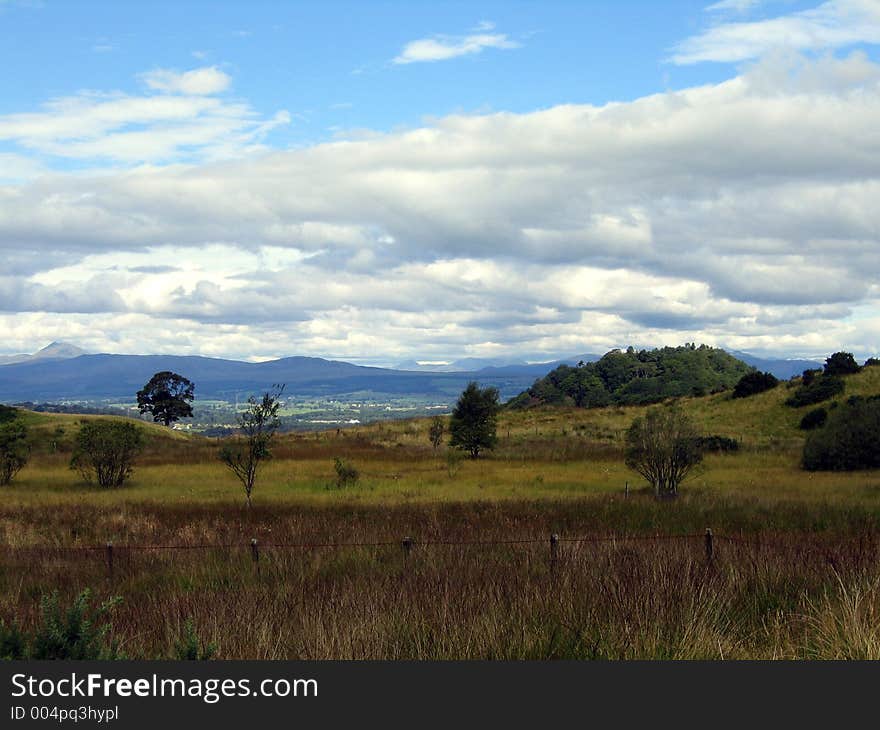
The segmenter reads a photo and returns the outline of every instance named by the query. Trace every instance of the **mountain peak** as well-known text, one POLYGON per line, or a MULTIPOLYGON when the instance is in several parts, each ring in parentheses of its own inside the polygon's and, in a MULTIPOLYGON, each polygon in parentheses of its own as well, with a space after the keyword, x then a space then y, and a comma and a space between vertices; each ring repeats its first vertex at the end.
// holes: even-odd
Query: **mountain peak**
POLYGON ((51 358, 54 359, 64 359, 76 357, 86 354, 86 351, 74 345, 58 341, 54 341, 33 355, 34 358, 41 359, 51 358))

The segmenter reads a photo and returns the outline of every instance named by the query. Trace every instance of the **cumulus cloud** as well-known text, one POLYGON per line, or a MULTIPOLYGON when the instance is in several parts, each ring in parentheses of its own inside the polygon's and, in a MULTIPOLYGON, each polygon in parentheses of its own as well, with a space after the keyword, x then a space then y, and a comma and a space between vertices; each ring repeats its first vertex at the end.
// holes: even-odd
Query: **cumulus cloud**
POLYGON ((695 340, 742 349, 818 355, 844 347, 869 355, 880 346, 880 172, 880 68, 858 53, 844 59, 768 59, 730 81, 600 106, 564 105, 526 114, 453 115, 419 129, 360 137, 221 163, 145 168, 98 176, 44 175, 28 183, 0 186, 0 247, 17 268, 0 286, 12 350, 35 349, 21 343, 21 321, 54 339, 63 317, 118 335, 83 334, 80 346, 125 351, 173 351, 185 336, 202 353, 264 357, 297 353, 351 358, 383 355, 387 361, 543 353, 592 352, 630 343, 672 344, 695 340))
MULTIPOLYGON (((722 22, 678 44, 670 60, 675 64, 684 65, 707 61, 718 62, 736 62, 759 58, 770 52, 782 49, 793 51, 817 51, 840 48, 862 43, 880 43, 880 5, 874 0, 827 0, 816 7, 776 17, 746 22, 722 22)), ((718 3, 710 8, 725 9, 741 4, 734 1, 718 3)))
POLYGON ((467 55, 479 54, 487 48, 502 49, 513 49, 519 47, 519 43, 510 40, 506 34, 489 32, 494 29, 494 24, 482 21, 471 34, 460 36, 437 35, 408 42, 393 60, 394 64, 406 64, 447 60, 467 55))

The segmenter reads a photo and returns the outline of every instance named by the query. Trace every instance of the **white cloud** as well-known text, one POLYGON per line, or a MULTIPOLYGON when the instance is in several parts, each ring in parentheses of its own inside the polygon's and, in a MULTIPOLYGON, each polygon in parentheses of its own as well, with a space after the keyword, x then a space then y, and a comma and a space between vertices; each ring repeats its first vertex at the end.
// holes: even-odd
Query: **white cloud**
POLYGON ((739 13, 744 13, 761 4, 762 0, 721 0, 705 8, 707 12, 718 12, 731 11, 739 13))
POLYGON ((213 95, 227 90, 231 83, 231 78, 215 66, 210 66, 183 72, 166 69, 155 69, 140 75, 144 82, 151 89, 168 93, 176 93, 188 95, 213 95))
MULTIPOLYGON (((55 339, 65 318, 82 347, 123 351, 174 351, 185 336, 191 352, 258 357, 292 354, 443 360, 467 355, 588 352, 631 342, 671 344, 694 340, 749 349, 821 354, 845 347, 867 355, 880 349, 880 69, 856 53, 846 59, 788 60, 769 58, 727 82, 599 106, 565 105, 527 114, 452 115, 421 129, 360 137, 228 162, 89 175, 45 175, 25 184, 0 186, 0 245, 8 269, 0 289, 9 349, 30 351, 41 343, 21 341, 28 326, 36 339, 55 339)), ((177 114, 175 103, 212 106, 217 98, 167 96, 160 110, 128 98, 103 100, 123 107, 89 111, 109 127, 91 140, 101 150, 115 134, 115 116, 177 114)), ((59 133, 53 117, 31 127, 33 138, 53 140, 59 133)), ((97 123, 85 112, 70 118, 87 131, 97 123)))
POLYGON ((215 69, 207 68, 181 74, 162 75, 172 72, 151 72, 146 78, 148 86, 160 93, 140 96, 119 93, 81 92, 77 95, 50 100, 38 111, 0 116, 0 140, 14 143, 20 148, 56 157, 90 161, 94 164, 119 163, 123 164, 185 162, 212 159, 229 159, 262 150, 262 141, 273 128, 290 123, 290 114, 282 109, 269 119, 263 118, 246 103, 212 96, 228 85, 228 77, 215 69))
POLYGON ((759 58, 773 51, 818 51, 841 48, 861 43, 880 43, 880 4, 875 0, 828 0, 814 8, 772 18, 746 22, 723 22, 683 41, 675 47, 671 60, 674 64, 685 65, 707 61, 722 62, 736 62, 759 58))
POLYGON ((478 54, 487 48, 504 49, 518 48, 519 44, 509 39, 506 34, 487 32, 494 29, 494 24, 482 20, 471 34, 463 36, 453 36, 437 35, 408 42, 397 56, 392 61, 396 64, 407 64, 421 62, 430 62, 447 60, 467 55, 478 54))

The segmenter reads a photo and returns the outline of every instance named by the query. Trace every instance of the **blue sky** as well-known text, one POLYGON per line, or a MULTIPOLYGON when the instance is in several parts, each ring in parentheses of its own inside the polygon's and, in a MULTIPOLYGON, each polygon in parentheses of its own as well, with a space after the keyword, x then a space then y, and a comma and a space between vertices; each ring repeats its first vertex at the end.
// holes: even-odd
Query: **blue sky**
POLYGON ((635 343, 672 344, 694 340, 770 354, 821 355, 843 346, 865 356, 877 353, 878 222, 873 210, 876 175, 880 0, 720 0, 716 2, 104 2, 0 0, 0 63, 6 71, 0 96, 0 242, 7 264, 0 276, 0 319, 9 333, 4 352, 32 351, 52 339, 70 340, 90 350, 187 352, 254 358, 310 353, 385 364, 405 359, 442 360, 471 356, 550 357, 635 343))

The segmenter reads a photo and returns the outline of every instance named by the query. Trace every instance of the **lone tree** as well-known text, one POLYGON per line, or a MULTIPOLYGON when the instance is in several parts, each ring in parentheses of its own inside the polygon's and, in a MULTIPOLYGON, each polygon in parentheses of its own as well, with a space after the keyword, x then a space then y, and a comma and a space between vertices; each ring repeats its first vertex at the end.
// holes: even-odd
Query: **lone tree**
POLYGON ((87 482, 96 481, 101 487, 120 487, 132 473, 134 459, 141 449, 143 442, 142 430, 134 422, 118 420, 97 420, 83 423, 76 437, 74 450, 70 464, 70 468, 78 471, 87 482))
POLYGON ((442 441, 445 431, 444 419, 440 416, 435 416, 432 420, 429 430, 429 439, 435 452, 439 447, 442 441))
POLYGON ((0 485, 6 485, 10 483, 15 475, 24 467, 27 462, 30 450, 27 440, 27 429, 19 420, 0 425, 0 485))
POLYGON ((645 416, 634 420, 626 435, 626 465, 642 475, 652 486, 658 497, 677 497, 679 486, 702 460, 703 456, 697 432, 688 417, 676 407, 661 407, 649 410, 645 416))
POLYGON ((161 422, 167 427, 181 418, 191 417, 193 413, 190 403, 194 398, 194 384, 185 377, 170 371, 156 372, 144 388, 136 393, 139 412, 152 414, 154 422, 161 422))
POLYGON ((247 508, 251 507, 251 495, 261 462, 271 457, 269 446, 280 424, 278 413, 281 403, 280 398, 285 385, 275 385, 272 392, 265 392, 259 399, 252 395, 248 400, 248 406, 238 417, 241 436, 237 438, 235 445, 224 445, 219 452, 219 458, 239 479, 244 486, 247 508))
POLYGON ((481 389, 476 382, 470 382, 459 398, 451 416, 449 425, 450 445, 468 451, 472 459, 477 459, 482 449, 493 449, 496 442, 497 415, 500 409, 498 389, 493 387, 481 389))

